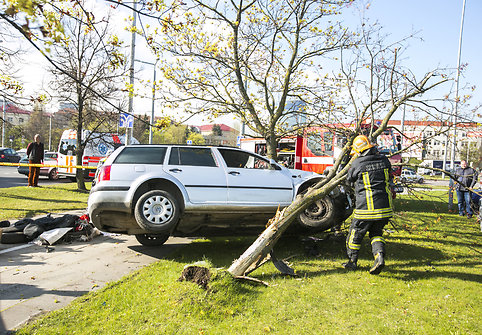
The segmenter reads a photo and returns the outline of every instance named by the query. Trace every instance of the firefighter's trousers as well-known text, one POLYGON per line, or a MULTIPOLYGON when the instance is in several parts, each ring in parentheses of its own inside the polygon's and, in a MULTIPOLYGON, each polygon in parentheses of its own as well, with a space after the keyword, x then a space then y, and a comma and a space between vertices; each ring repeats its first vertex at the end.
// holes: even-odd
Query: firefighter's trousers
POLYGON ((385 241, 382 236, 384 227, 390 219, 386 218, 385 219, 375 220, 367 220, 353 219, 350 226, 349 233, 347 237, 347 254, 349 259, 354 262, 358 261, 358 256, 363 238, 368 231, 371 242, 372 251, 374 256, 378 253, 385 253, 385 241))

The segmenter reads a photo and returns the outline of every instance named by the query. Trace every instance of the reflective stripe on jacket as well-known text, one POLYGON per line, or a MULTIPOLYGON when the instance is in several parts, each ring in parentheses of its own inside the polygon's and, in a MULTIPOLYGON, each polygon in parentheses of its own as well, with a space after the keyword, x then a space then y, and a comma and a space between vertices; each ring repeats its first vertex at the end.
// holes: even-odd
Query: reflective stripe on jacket
POLYGON ((352 166, 349 170, 347 176, 347 181, 353 185, 354 184, 356 200, 356 208, 354 211, 354 218, 364 220, 376 220, 393 217, 391 191, 390 186, 392 182, 391 169, 391 165, 387 157, 379 154, 376 148, 371 148, 367 153, 355 159, 352 166))

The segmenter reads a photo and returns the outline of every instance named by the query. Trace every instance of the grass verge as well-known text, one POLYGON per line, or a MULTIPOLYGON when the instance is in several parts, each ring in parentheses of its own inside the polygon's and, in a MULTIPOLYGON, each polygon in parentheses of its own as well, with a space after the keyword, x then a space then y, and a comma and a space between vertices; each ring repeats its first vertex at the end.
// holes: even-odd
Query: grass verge
MULTIPOLYGON (((29 188, 24 186, 0 189, 0 220, 16 219, 51 213, 62 213, 70 210, 85 209, 87 206, 88 193, 77 191, 77 183, 70 183, 68 184, 61 184, 44 186, 36 188, 29 188)), ((87 188, 90 189, 90 183, 86 184, 87 188)))
POLYGON ((288 257, 298 276, 294 278, 281 276, 271 263, 265 264, 250 275, 268 282, 269 288, 235 280, 218 268, 226 268, 252 243, 253 238, 232 237, 197 240, 176 253, 99 290, 77 299, 68 307, 51 313, 34 323, 19 330, 19 334, 303 334, 480 334, 482 305, 480 294, 482 278, 480 232, 475 220, 462 218, 447 211, 447 192, 433 191, 425 195, 403 196, 396 200, 397 213, 392 226, 386 226, 387 248, 387 268, 378 276, 371 276, 367 272, 373 262, 368 237, 364 240, 359 263, 361 270, 347 273, 339 264, 345 259, 345 242, 325 236, 321 242, 307 244, 294 237, 284 237, 274 248, 279 258, 288 257), (212 265, 213 277, 206 291, 193 283, 177 281, 184 266, 200 260, 206 260, 212 265))

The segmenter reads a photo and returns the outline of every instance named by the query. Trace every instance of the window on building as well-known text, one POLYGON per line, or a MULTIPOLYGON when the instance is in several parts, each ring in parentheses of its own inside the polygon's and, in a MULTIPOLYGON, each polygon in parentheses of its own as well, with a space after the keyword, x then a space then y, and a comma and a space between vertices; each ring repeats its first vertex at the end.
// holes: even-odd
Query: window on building
POLYGON ((19 123, 23 123, 24 121, 24 119, 23 118, 19 118, 19 123))
POLYGON ((13 122, 13 117, 7 117, 7 121, 9 122, 13 122))

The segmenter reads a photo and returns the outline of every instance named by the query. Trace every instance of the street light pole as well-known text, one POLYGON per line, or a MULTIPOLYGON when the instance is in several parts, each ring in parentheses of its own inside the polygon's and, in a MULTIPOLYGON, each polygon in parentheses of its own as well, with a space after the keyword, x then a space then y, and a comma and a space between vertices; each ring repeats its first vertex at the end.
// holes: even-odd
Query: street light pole
POLYGON ((151 115, 149 129, 149 144, 153 144, 153 130, 155 115, 155 100, 156 80, 156 69, 157 63, 159 59, 158 59, 153 63, 135 59, 137 60, 135 61, 146 64, 154 66, 153 67, 153 77, 152 94, 152 98, 151 115))
POLYGON ((51 151, 51 147, 52 131, 52 113, 50 113, 49 122, 49 141, 48 150, 51 151))
POLYGON ((452 125, 453 127, 453 140, 452 144, 451 163, 451 169, 454 169, 455 153, 456 149, 457 133, 457 125, 456 127, 458 111, 459 93, 459 79, 460 75, 461 57, 462 39, 463 33, 463 29, 465 10, 466 0, 463 0, 463 5, 462 12, 460 29, 459 38, 458 57, 457 62, 456 83, 455 102, 455 107, 452 119, 453 121, 452 125))
MULTIPOLYGON (((133 105, 134 83, 134 76, 135 54, 136 32, 136 23, 137 13, 136 11, 137 1, 135 0, 133 2, 133 28, 131 34, 131 54, 129 74, 130 74, 130 88, 133 92, 129 92, 128 108, 128 112, 129 116, 133 115, 133 105)), ((129 129, 126 124, 126 145, 130 144, 129 137, 129 129)))
POLYGON ((5 139, 5 135, 6 119, 5 102, 5 98, 6 97, 2 96, 2 105, 3 117, 2 134, 2 147, 5 147, 4 143, 5 139))
MULTIPOLYGON (((455 102, 455 106, 454 111, 452 117, 453 137, 451 157, 451 170, 455 172, 455 156, 457 136, 457 125, 456 127, 457 119, 458 108, 459 96, 459 83, 461 60, 461 53, 463 32, 463 28, 465 12, 466 0, 463 0, 461 20, 459 36, 458 57, 457 62, 456 83, 455 102)), ((449 202, 448 207, 450 211, 453 204, 453 198, 452 194, 454 189, 451 186, 449 193, 449 202)))

